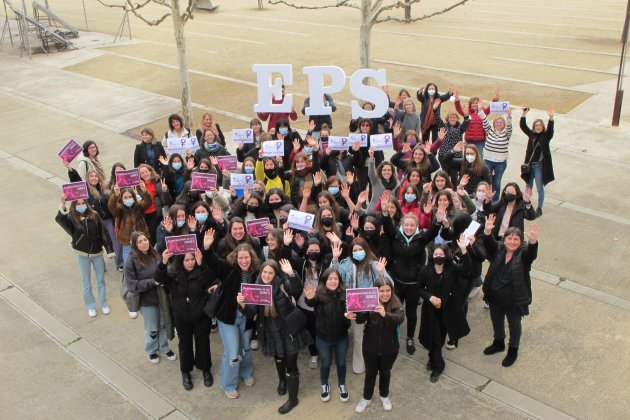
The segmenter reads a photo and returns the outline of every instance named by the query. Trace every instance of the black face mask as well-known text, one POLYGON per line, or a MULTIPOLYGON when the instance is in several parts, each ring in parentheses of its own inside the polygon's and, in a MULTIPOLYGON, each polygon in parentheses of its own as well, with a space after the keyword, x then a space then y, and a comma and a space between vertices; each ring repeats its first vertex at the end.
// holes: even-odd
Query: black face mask
POLYGON ((341 153, 341 151, 333 151, 332 154, 333 157, 339 157, 341 153))
POLYGON ((364 234, 365 238, 370 240, 376 237, 376 230, 364 230, 364 234))
POLYGON ((446 257, 442 256, 438 256, 433 258, 433 263, 437 265, 443 265, 446 261, 447 260, 446 257))
POLYGON ((320 219, 323 226, 329 227, 333 225, 333 219, 330 217, 324 217, 320 219))
POLYGON ((282 202, 277 202, 271 203, 270 201, 269 205, 271 208, 272 209, 278 209, 282 206, 282 202))
POLYGON ((307 258, 311 261, 318 261, 320 257, 321 253, 320 252, 312 251, 311 252, 307 252, 307 258))
POLYGON ((247 211, 248 211, 253 213, 257 211, 259 207, 258 205, 247 205, 247 211))
POLYGON ((279 219, 279 220, 281 224, 285 224, 287 222, 288 218, 283 216, 282 215, 279 219))
POLYGON ((189 198, 192 202, 196 202, 199 201, 200 197, 200 193, 197 191, 192 192, 192 190, 189 194, 189 198))
POLYGON ((320 139, 321 142, 328 143, 329 139, 329 137, 327 136, 321 136, 320 139))
POLYGON ((505 198, 507 202, 512 202, 516 200, 516 194, 508 193, 506 191, 505 196, 505 198))
POLYGON ((266 176, 270 178, 275 178, 276 176, 276 170, 275 168, 273 169, 265 169, 264 171, 266 176))

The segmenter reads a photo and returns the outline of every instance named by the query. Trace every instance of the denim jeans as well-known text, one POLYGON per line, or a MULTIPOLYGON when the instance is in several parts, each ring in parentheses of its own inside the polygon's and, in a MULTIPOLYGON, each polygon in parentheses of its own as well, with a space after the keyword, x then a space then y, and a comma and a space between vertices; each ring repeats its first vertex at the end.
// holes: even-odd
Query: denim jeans
POLYGON ((345 385, 346 369, 346 358, 348 347, 348 338, 347 336, 336 341, 328 341, 316 336, 316 343, 320 358, 320 381, 322 386, 328 384, 330 369, 332 362, 332 355, 333 349, 335 354, 335 362, 337 370, 338 381, 339 385, 345 385))
POLYGON ((131 245, 122 245, 122 250, 123 262, 123 266, 129 256, 131 251, 131 245))
POLYGON ((245 330, 246 318, 241 312, 237 310, 235 322, 231 325, 218 321, 219 331, 223 345, 223 351, 221 369, 221 388, 226 391, 234 391, 237 387, 239 378, 247 379, 253 376, 253 362, 250 347, 251 330, 245 330))
POLYGON ((486 142, 485 140, 483 141, 477 141, 468 143, 466 144, 471 144, 475 146, 477 149, 481 158, 483 159, 483 155, 486 142))
POLYGON ((97 255, 87 256, 77 255, 78 263, 82 279, 83 297, 85 305, 89 309, 95 309, 96 306, 95 299, 92 292, 91 275, 91 268, 94 267, 97 282, 99 301, 101 308, 107 306, 106 288, 104 275, 105 271, 105 263, 102 255, 97 255))
POLYGON ((161 353, 166 353, 170 351, 167 339, 164 320, 159 306, 155 305, 149 306, 141 306, 140 311, 144 321, 144 350, 148 355, 160 352, 161 353))
POLYGON ((544 189, 542 167, 542 163, 538 162, 531 162, 531 175, 529 185, 531 189, 535 180, 538 195, 538 200, 537 207, 542 209, 544 202, 544 189))
POLYGON ((115 255, 114 260, 117 268, 123 267, 124 263, 122 251, 122 248, 115 235, 114 221, 111 217, 107 219, 103 220, 103 222, 107 230, 109 236, 111 240, 115 255))
POLYGON ((492 183, 492 188, 495 193, 492 200, 493 202, 497 202, 500 198, 502 177, 507 167, 507 160, 499 162, 484 160, 484 162, 488 169, 491 175, 492 183))

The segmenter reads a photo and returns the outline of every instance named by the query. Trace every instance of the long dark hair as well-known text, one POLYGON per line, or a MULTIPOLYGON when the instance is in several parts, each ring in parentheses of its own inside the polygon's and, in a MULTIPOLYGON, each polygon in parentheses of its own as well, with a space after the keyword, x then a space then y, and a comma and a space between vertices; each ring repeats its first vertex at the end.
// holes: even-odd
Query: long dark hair
POLYGON ((131 257, 135 259, 139 263, 141 267, 145 268, 159 259, 159 253, 150 245, 146 255, 138 249, 137 243, 140 237, 143 236, 149 241, 148 236, 142 232, 134 231, 131 235, 131 257))
POLYGON ((241 244, 248 244, 253 250, 253 242, 247 231, 247 226, 245 221, 240 217, 235 217, 230 220, 228 227, 228 230, 224 240, 226 247, 226 251, 229 253, 237 248, 241 244), (242 224, 244 229, 244 236, 241 242, 236 242, 231 233, 232 227, 237 223, 242 224))
POLYGON ((327 302, 331 297, 328 292, 326 285, 327 280, 331 274, 336 274, 339 280, 338 288, 334 291, 340 293, 340 298, 345 302, 345 293, 346 289, 342 277, 337 269, 333 268, 328 268, 320 276, 316 292, 316 296, 318 297, 321 302, 327 302))
MULTIPOLYGON (((351 254, 355 245, 359 245, 365 251, 366 255, 362 261, 357 263, 357 273, 362 270, 366 275, 370 272, 372 264, 371 263, 377 260, 376 256, 373 252, 368 242, 364 238, 360 237, 357 237, 352 240, 350 250, 351 254)), ((353 263, 355 261, 352 259, 353 263)))
POLYGON ((390 281, 385 278, 378 278, 375 282, 375 287, 379 288, 385 286, 390 287, 391 291, 391 297, 389 301, 384 305, 385 311, 390 313, 401 309, 402 305, 399 299, 394 291, 394 286, 390 281))

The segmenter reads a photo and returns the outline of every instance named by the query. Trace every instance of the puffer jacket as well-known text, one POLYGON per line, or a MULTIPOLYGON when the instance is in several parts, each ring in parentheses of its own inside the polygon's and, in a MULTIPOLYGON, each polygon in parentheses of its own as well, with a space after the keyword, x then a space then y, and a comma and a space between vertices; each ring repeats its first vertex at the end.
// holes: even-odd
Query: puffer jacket
POLYGON ((383 354, 395 353, 399 351, 399 341, 398 332, 399 326, 404 322, 404 309, 400 307, 390 312, 386 312, 385 318, 375 312, 362 312, 357 314, 356 320, 357 324, 365 324, 365 328, 363 338, 363 350, 370 353, 383 354))
POLYGON ((72 238, 71 244, 73 249, 79 254, 85 256, 101 254, 105 243, 104 238, 102 221, 96 212, 94 219, 89 219, 81 216, 79 224, 73 219, 70 212, 60 209, 57 214, 55 220, 72 238))
POLYGON ((350 326, 350 321, 344 315, 346 307, 345 300, 345 291, 340 290, 332 291, 327 289, 322 297, 319 293, 312 299, 306 299, 306 304, 311 307, 315 308, 314 312, 316 317, 315 322, 316 335, 322 339, 328 341, 336 341, 348 336, 348 329, 350 326))

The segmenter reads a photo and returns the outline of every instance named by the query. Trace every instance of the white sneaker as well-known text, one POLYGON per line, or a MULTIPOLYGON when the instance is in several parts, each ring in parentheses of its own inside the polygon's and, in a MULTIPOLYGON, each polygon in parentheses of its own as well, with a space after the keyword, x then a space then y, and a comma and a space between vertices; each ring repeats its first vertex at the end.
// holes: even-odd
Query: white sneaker
POLYGON ((250 349, 253 350, 258 350, 259 346, 259 341, 255 339, 250 341, 250 349))
POLYGON ((309 366, 312 369, 317 369, 318 366, 319 356, 315 355, 317 356, 312 356, 310 357, 309 366))
POLYGON ((393 407, 392 408, 392 404, 388 397, 381 397, 383 408, 386 411, 391 411, 393 407))
POLYGON ((129 311, 129 317, 132 319, 136 319, 138 316, 138 312, 133 312, 129 311))
POLYGON ((468 296, 468 299, 472 299, 478 294, 481 289, 481 286, 477 287, 473 287, 471 291, 468 296))
POLYGON ((96 317, 97 315, 97 311, 94 309, 88 309, 88 315, 91 317, 96 317))
POLYGON ((111 308, 110 310, 109 306, 103 306, 101 309, 102 313, 105 315, 107 315, 111 313, 111 308))
POLYGON ((361 414, 359 413, 363 413, 367 407, 371 404, 371 400, 367 400, 362 398, 359 402, 355 408, 355 412, 361 414))
POLYGON ((322 401, 326 402, 330 400, 330 389, 328 384, 324 384, 326 385, 321 385, 321 390, 320 397, 322 401))
POLYGON ((168 359, 168 360, 173 361, 177 360, 177 355, 171 350, 167 351, 169 352, 164 353, 160 353, 160 354, 168 359))

